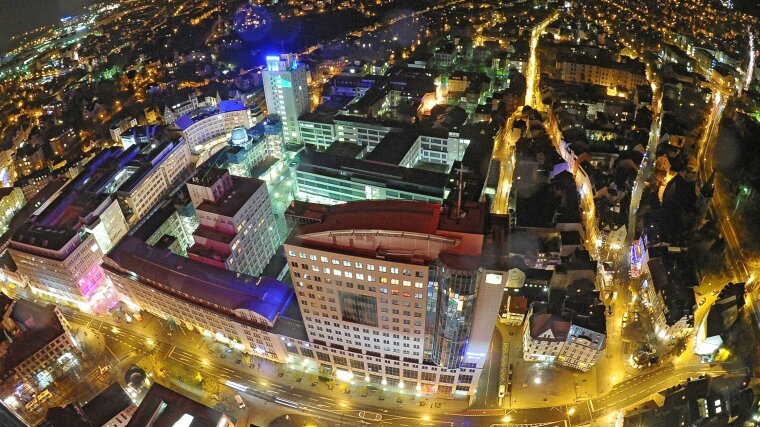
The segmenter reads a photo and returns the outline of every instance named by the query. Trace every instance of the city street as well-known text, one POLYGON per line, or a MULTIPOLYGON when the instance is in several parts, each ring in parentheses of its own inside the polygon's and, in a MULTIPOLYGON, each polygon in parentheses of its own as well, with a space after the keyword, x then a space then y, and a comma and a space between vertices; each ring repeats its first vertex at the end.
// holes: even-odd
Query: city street
MULTIPOLYGON (((698 364, 675 367, 669 364, 618 383, 608 394, 589 400, 569 385, 580 375, 564 368, 539 367, 547 382, 538 387, 530 381, 531 368, 518 357, 520 346, 510 345, 509 361, 516 364, 513 393, 518 402, 504 402, 505 409, 493 409, 493 386, 487 387, 489 397, 484 399, 479 391, 475 406, 467 409, 467 401, 419 398, 409 393, 381 393, 368 391, 365 397, 359 384, 351 386, 349 395, 337 384, 331 391, 327 385, 316 380, 316 375, 276 366, 270 362, 243 355, 201 335, 176 328, 171 336, 167 335, 168 327, 162 320, 145 313, 142 322, 116 324, 112 319, 94 318, 79 313, 65 312, 74 328, 88 327, 102 333, 106 340, 106 348, 123 369, 133 362, 130 356, 149 347, 151 355, 134 361, 162 382, 169 383, 211 406, 226 410, 238 419, 254 420, 265 425, 273 419, 288 413, 299 413, 345 426, 363 424, 403 426, 436 425, 470 426, 502 423, 506 418, 511 423, 532 423, 569 422, 574 425, 614 414, 623 409, 649 399, 652 393, 701 374, 744 374, 748 370, 740 365, 698 364), (204 385, 205 391, 188 382, 188 377, 197 374, 221 386, 204 385), (238 411, 232 400, 233 394, 241 394, 249 403, 247 411, 238 411), (161 375, 161 368, 170 373, 183 372, 180 379, 161 375), (369 419, 369 413, 382 415, 380 420, 369 419), (522 380, 530 382, 527 388, 522 388, 522 380), (312 378, 319 384, 312 387, 312 378)), ((509 337, 510 328, 503 328, 509 337)))

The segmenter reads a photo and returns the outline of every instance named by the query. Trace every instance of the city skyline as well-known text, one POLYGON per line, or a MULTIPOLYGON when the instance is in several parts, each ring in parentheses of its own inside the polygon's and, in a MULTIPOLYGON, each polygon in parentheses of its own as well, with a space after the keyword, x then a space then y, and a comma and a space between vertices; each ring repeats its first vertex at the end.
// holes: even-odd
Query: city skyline
POLYGON ((448 0, 317 0, 263 1, 223 0, 33 3, 2 30, 9 34, 48 20, 11 49, 0 65, 0 398, 0 423, 51 427, 205 423, 220 426, 589 426, 753 425, 759 420, 760 302, 755 282, 760 264, 759 188, 760 80, 755 42, 760 18, 745 2, 717 0, 490 1, 448 0))

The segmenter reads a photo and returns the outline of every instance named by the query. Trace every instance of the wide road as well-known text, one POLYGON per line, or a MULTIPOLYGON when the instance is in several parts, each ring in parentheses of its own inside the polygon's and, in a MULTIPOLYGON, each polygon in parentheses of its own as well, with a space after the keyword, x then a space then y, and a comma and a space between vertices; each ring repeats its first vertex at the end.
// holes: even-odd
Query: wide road
MULTIPOLYGON (((695 365, 675 368, 671 366, 662 367, 618 384, 607 395, 597 399, 581 402, 572 412, 568 406, 508 410, 472 409, 456 413, 448 413, 445 407, 431 410, 425 408, 394 405, 390 408, 372 405, 371 400, 354 395, 346 395, 337 390, 329 391, 313 388, 307 383, 296 383, 289 373, 279 378, 275 370, 253 369, 244 363, 237 364, 234 355, 222 357, 216 346, 196 333, 175 331, 173 336, 168 336, 161 320, 147 314, 142 322, 127 324, 117 324, 110 318, 98 318, 65 310, 65 315, 74 328, 87 326, 103 333, 109 346, 117 342, 131 352, 144 352, 149 348, 157 361, 166 365, 183 366, 200 372, 205 378, 214 378, 222 384, 231 381, 246 387, 245 393, 273 402, 278 398, 297 402, 300 409, 292 411, 332 421, 335 425, 380 424, 406 427, 419 426, 478 426, 504 423, 507 418, 510 424, 549 423, 569 422, 573 425, 614 414, 628 406, 649 399, 652 393, 699 374, 742 374, 747 370, 739 366, 695 365), (382 415, 381 421, 368 421, 368 413, 382 415), (365 412, 365 418, 361 418, 360 412, 365 412)), ((391 402, 397 394, 388 392, 387 399, 391 402)), ((403 400, 408 406, 408 397, 403 400)), ((113 354, 118 358, 126 357, 113 354)))

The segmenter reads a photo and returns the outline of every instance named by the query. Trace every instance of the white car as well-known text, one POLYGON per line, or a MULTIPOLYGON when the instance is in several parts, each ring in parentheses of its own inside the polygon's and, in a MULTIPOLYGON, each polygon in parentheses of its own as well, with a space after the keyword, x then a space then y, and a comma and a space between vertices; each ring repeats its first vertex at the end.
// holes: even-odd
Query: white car
POLYGON ((622 328, 625 328, 627 324, 628 318, 628 312, 626 312, 623 314, 622 321, 622 328))
POLYGON ((498 397, 501 398, 505 397, 506 393, 506 386, 503 384, 502 383, 499 387, 498 392, 498 397))
POLYGON ((246 407, 246 405, 241 396, 236 394, 234 398, 235 398, 235 400, 238 404, 240 409, 242 409, 246 407))

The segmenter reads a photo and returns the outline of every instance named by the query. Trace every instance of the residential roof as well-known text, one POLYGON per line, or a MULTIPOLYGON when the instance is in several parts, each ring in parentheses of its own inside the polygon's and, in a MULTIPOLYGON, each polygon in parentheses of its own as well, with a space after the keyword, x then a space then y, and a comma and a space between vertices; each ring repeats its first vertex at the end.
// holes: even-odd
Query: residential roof
POLYGON ((54 305, 41 306, 25 299, 18 299, 13 306, 10 317, 21 328, 21 333, 13 338, 4 356, 0 362, 0 376, 4 377, 12 370, 43 348, 63 334, 65 330, 55 312, 54 305))
POLYGON ((681 288, 681 284, 672 282, 669 278, 669 274, 663 262, 663 258, 653 258, 648 261, 648 265, 652 280, 652 286, 654 286, 656 291, 661 293, 667 309, 665 316, 666 321, 668 325, 672 325, 685 316, 693 318, 695 298, 692 288, 681 288))
POLYGON ((159 427, 180 425, 179 420, 189 415, 191 419, 190 424, 181 424, 191 427, 217 427, 221 419, 226 417, 223 413, 202 404, 181 394, 177 393, 158 383, 154 383, 151 387, 127 425, 127 427, 141 427, 152 426, 159 427))
POLYGON ((538 339, 556 342, 561 341, 565 341, 571 326, 572 326, 572 322, 550 313, 538 313, 530 317, 530 334, 533 339, 538 339), (547 332, 551 332, 543 337, 541 336, 547 332))
POLYGON ((118 383, 115 382, 82 407, 82 409, 90 422, 95 426, 103 426, 110 420, 130 406, 134 404, 130 397, 118 383))

